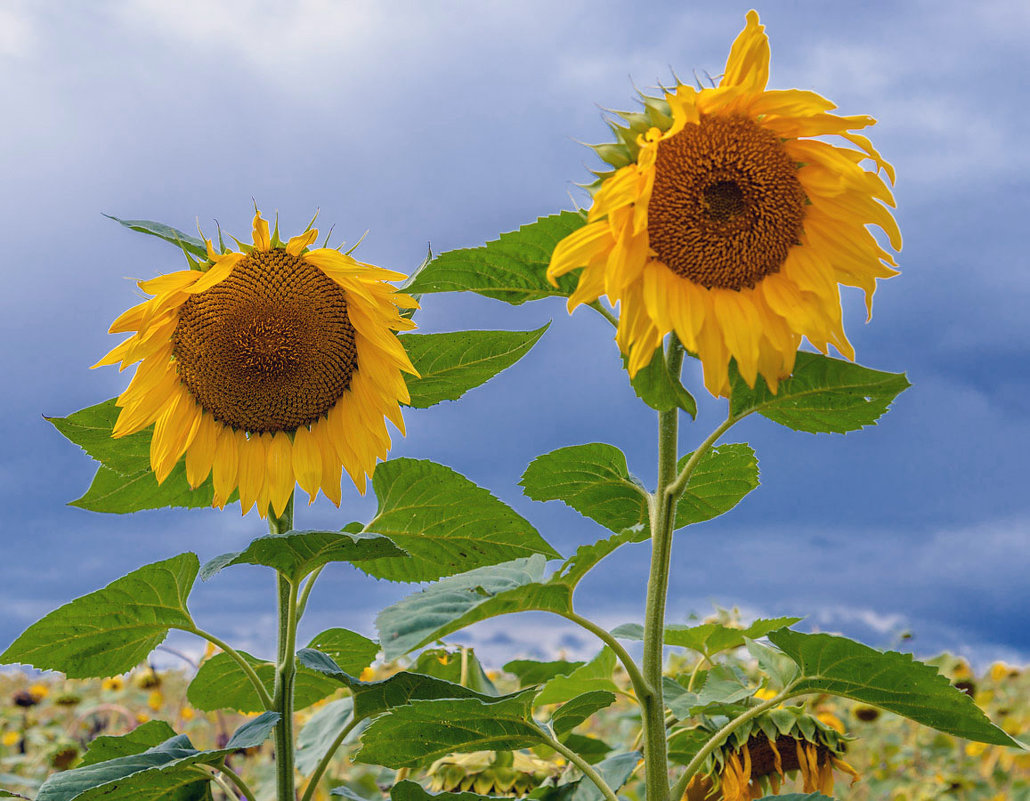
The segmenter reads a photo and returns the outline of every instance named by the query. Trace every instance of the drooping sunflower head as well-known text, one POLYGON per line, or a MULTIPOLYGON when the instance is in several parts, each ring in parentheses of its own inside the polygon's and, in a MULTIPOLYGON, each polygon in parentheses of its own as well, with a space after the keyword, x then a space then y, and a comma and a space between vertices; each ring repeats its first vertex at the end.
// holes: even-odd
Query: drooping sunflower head
POLYGON ((443 791, 452 792, 473 791, 481 795, 522 797, 528 794, 548 778, 557 775, 560 767, 530 753, 519 751, 507 752, 481 751, 462 754, 454 754, 436 760, 427 771, 430 778, 430 788, 437 792, 443 791))
POLYGON ((854 783, 858 778, 858 772, 843 759, 846 737, 834 727, 794 706, 766 712, 739 729, 721 746, 712 753, 687 790, 687 798, 721 797, 725 801, 752 801, 770 794, 778 794, 783 780, 788 777, 799 776, 804 792, 833 793, 835 770, 849 775, 854 783))
POLYGON ((262 517, 271 509, 281 516, 296 483, 314 499, 319 490, 338 505, 344 468, 362 493, 378 459, 385 459, 391 443, 383 415, 404 432, 399 405, 410 400, 402 372, 416 373, 395 332, 415 327, 398 310, 416 308, 415 301, 386 283, 404 278, 402 274, 368 265, 330 247, 312 248, 318 233, 313 227, 283 243, 258 212, 253 222, 253 244, 218 253, 208 240, 208 265, 140 282, 140 289, 154 297, 126 311, 111 325, 110 333, 135 332, 95 365, 120 363, 122 369, 139 361, 134 377, 117 402, 121 410, 113 434, 119 438, 154 425, 149 460, 160 483, 184 455, 187 480, 195 489, 211 475, 216 506, 223 507, 237 487, 244 513, 256 503, 262 517))
POLYGON ((894 258, 873 237, 869 225, 881 226, 894 250, 900 250, 902 237, 887 207, 895 204, 881 170, 893 184, 894 172, 864 136, 853 132, 874 124, 872 117, 830 115, 835 105, 811 91, 767 89, 770 48, 756 11, 748 12, 746 26, 733 44, 720 84, 704 88, 678 84, 661 98, 644 97, 644 111, 619 113, 625 125, 612 123, 619 142, 595 148, 614 169, 599 176, 586 224, 560 242, 553 252, 547 274, 550 280, 582 267, 577 288, 569 299, 569 310, 604 296, 621 306, 616 340, 627 358, 631 376, 646 364, 671 330, 703 364, 706 386, 714 395, 728 395, 730 359, 750 386, 762 374, 772 391, 791 372, 802 336, 825 353, 830 344, 851 360, 855 354, 843 331, 838 284, 863 288, 869 313, 877 279, 896 275, 894 258), (835 145, 815 137, 840 135, 852 147, 835 145))

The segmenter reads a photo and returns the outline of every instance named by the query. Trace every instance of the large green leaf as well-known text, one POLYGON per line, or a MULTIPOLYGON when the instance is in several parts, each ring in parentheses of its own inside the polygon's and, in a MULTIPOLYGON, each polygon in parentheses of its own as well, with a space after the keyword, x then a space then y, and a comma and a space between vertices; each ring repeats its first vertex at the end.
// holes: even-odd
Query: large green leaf
POLYGON ((537 684, 542 684, 557 675, 567 675, 586 663, 579 661, 568 661, 564 660, 548 661, 526 660, 513 660, 503 665, 503 670, 516 676, 519 680, 519 686, 524 687, 537 684))
POLYGON ((798 352, 793 375, 779 383, 778 393, 772 394, 760 376, 754 389, 749 388, 739 375, 734 373, 731 378, 730 414, 737 419, 754 412, 795 430, 816 433, 844 433, 874 424, 887 410, 894 399, 910 385, 905 375, 878 371, 846 361, 806 352, 798 352))
POLYGON ((142 567, 100 589, 76 599, 50 613, 27 629, 0 657, 0 663, 24 663, 38 668, 62 671, 70 678, 104 677, 128 671, 139 663, 165 639, 170 628, 191 630, 195 627, 186 606, 188 596, 196 577, 199 565, 196 554, 188 553, 142 567))
POLYGON ((444 648, 428 649, 420 653, 412 669, 416 673, 433 676, 454 683, 460 683, 481 694, 496 696, 500 694, 487 675, 473 648, 464 648, 457 651, 450 651, 444 648))
POLYGON ((528 610, 549 611, 560 614, 572 612, 572 596, 578 582, 592 566, 625 543, 639 541, 641 533, 639 529, 630 529, 579 549, 550 578, 544 579, 546 560, 539 555, 478 569, 444 579, 422 591, 406 597, 380 612, 375 620, 386 659, 395 658, 475 622, 499 615, 528 610))
MULTIPOLYGON (((245 713, 262 712, 265 708, 260 697, 247 675, 235 660, 223 651, 205 660, 187 688, 187 698, 194 707, 206 711, 230 709, 245 713)), ((296 709, 303 709, 327 697, 338 689, 338 685, 320 674, 301 667, 296 673, 294 705, 296 709)), ((271 696, 274 687, 275 667, 273 663, 261 660, 248 653, 240 651, 244 659, 252 666, 271 696)))
POLYGON ((253 540, 243 551, 221 555, 207 562, 201 570, 201 577, 206 580, 225 567, 241 564, 250 564, 268 566, 282 573, 296 583, 315 570, 331 562, 360 562, 370 560, 385 560, 406 556, 405 551, 395 545, 391 539, 377 534, 327 531, 291 531, 280 534, 264 535, 253 540))
POLYGON ((186 735, 179 735, 145 751, 51 775, 40 788, 36 801, 95 801, 99 799, 114 801, 166 801, 200 797, 193 792, 205 788, 208 781, 189 769, 193 765, 216 765, 234 750, 258 746, 267 738, 279 718, 277 713, 267 712, 241 726, 222 750, 197 751, 186 735))
POLYGON ((562 704, 551 716, 551 725, 557 737, 562 738, 598 711, 611 705, 617 699, 614 692, 603 690, 591 690, 575 697, 562 704))
POLYGON ((331 657, 342 671, 359 676, 363 670, 371 665, 380 649, 377 643, 355 632, 341 628, 332 628, 318 634, 307 644, 308 648, 317 650, 331 657))
POLYGON ((603 443, 592 443, 561 448, 538 457, 527 467, 520 482, 527 497, 537 501, 560 500, 577 511, 616 533, 648 520, 648 494, 639 481, 629 473, 624 453, 614 446, 603 443))
POLYGON ((577 212, 564 211, 520 227, 518 231, 507 233, 481 247, 449 251, 438 256, 420 272, 408 288, 408 292, 421 293, 471 291, 512 304, 518 304, 550 296, 569 296, 578 282, 578 277, 573 275, 562 276, 556 288, 546 280, 546 271, 552 251, 559 241, 585 224, 585 216, 577 212))
POLYGON ((131 474, 150 469, 150 429, 117 439, 111 436, 119 412, 115 397, 96 405, 85 408, 65 417, 45 417, 65 437, 80 447, 90 456, 112 470, 124 474, 131 474))
POLYGON ((484 700, 480 698, 448 698, 432 700, 416 700, 407 705, 397 707, 375 719, 362 735, 362 748, 354 755, 354 760, 394 768, 413 767, 451 753, 487 750, 512 750, 534 746, 543 740, 543 734, 532 718, 531 708, 535 689, 527 689, 505 696, 484 700))
MULTIPOLYGON (((634 751, 611 756, 596 765, 596 770, 607 785, 617 793, 629 779, 642 757, 639 752, 634 751)), ((569 801, 602 801, 603 796, 599 788, 585 777, 578 782, 569 801)))
POLYGON ((584 693, 602 692, 613 693, 618 689, 612 678, 616 660, 614 652, 606 646, 589 662, 567 675, 553 677, 537 695, 534 702, 536 706, 566 702, 584 693))
POLYGON ((877 706, 943 732, 975 741, 1000 745, 1019 745, 1019 743, 990 721, 969 696, 956 688, 934 667, 915 661, 911 655, 888 651, 882 652, 843 637, 824 634, 807 634, 786 629, 769 633, 769 640, 798 664, 801 674, 793 685, 792 694, 822 692, 840 696, 877 706))
MULTIPOLYGON (((771 632, 798 623, 802 618, 792 617, 780 617, 769 619, 759 618, 746 627, 739 628, 713 622, 689 626, 670 624, 665 627, 664 644, 670 646, 688 648, 710 657, 723 651, 745 646, 747 640, 752 640, 765 636, 771 632)), ((643 627, 639 624, 624 624, 612 630, 612 634, 620 639, 643 640, 643 627)))
POLYGON ((404 374, 410 396, 409 405, 416 408, 426 408, 445 400, 457 400, 469 390, 479 386, 526 355, 548 328, 549 323, 536 330, 528 331, 479 330, 432 334, 404 334, 399 337, 420 377, 404 374))
MULTIPOLYGON (((677 502, 676 523, 677 528, 711 519, 728 511, 759 485, 758 463, 754 452, 746 443, 717 445, 702 456, 690 477, 684 493, 677 502)), ((687 454, 679 462, 678 469, 682 469, 691 454, 687 454)))
POLYGON ((200 239, 186 234, 172 227, 162 223, 146 220, 128 220, 105 214, 109 218, 134 231, 154 236, 177 246, 185 252, 199 258, 203 261, 207 261, 207 251, 205 243, 200 239))
POLYGON ((460 685, 430 676, 402 671, 378 681, 364 682, 342 671, 330 657, 313 649, 299 649, 297 658, 303 666, 330 678, 352 691, 355 717, 360 720, 419 699, 456 698, 474 697, 490 700, 492 696, 481 694, 460 685))
MULTIPOLYGON (((668 369, 663 348, 657 348, 649 364, 639 370, 631 382, 634 392, 649 406, 658 411, 669 411, 677 407, 687 412, 692 418, 696 417, 697 408, 695 399, 682 385, 678 377, 672 376, 668 369)), ((628 362, 624 357, 624 365, 628 362)))
POLYGON ((101 735, 92 740, 77 767, 82 767, 120 757, 141 753, 174 737, 176 733, 168 723, 158 720, 152 720, 144 723, 126 734, 118 736, 101 735))
POLYGON ((426 460, 399 458, 382 463, 376 468, 373 483, 378 503, 377 515, 365 526, 364 531, 385 535, 408 553, 408 557, 365 561, 358 564, 361 569, 378 578, 409 582, 430 581, 474 568, 537 554, 552 558, 561 558, 542 538, 531 524, 488 492, 449 468, 426 460))
MULTIPOLYGON (((307 776, 312 773, 338 736, 351 721, 353 712, 353 700, 349 697, 332 701, 317 710, 304 725, 297 738, 296 767, 301 774, 307 776)), ((348 737, 357 737, 353 730, 348 737)))

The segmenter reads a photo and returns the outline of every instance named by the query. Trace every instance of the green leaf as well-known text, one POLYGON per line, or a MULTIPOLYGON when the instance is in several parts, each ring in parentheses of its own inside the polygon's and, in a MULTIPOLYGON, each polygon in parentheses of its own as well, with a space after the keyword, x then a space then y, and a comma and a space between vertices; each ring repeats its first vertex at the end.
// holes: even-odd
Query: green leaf
POLYGON ((752 696, 756 690, 746 684, 745 678, 738 670, 724 665, 717 665, 706 673, 704 682, 697 693, 686 691, 674 698, 668 699, 667 706, 674 715, 681 720, 689 718, 702 710, 715 711, 710 708, 734 704, 752 696))
POLYGON ((496 696, 500 694, 489 678, 472 648, 465 648, 453 652, 443 648, 426 650, 420 654, 413 667, 413 672, 437 677, 453 683, 461 683, 480 694, 496 696), (464 673, 465 680, 461 681, 464 673))
POLYGON ((635 528, 582 547, 545 581, 546 560, 540 555, 475 570, 441 580, 421 592, 410 595, 380 612, 376 622, 385 656, 391 660, 473 623, 502 614, 531 610, 567 613, 572 611, 572 596, 578 582, 589 569, 623 544, 640 540, 640 531, 635 528))
POLYGON ((560 739, 577 727, 598 711, 611 705, 616 699, 615 693, 603 690, 594 690, 579 695, 563 703, 551 716, 551 725, 556 735, 560 739))
POLYGON ((313 649, 299 649, 298 660, 303 666, 330 678, 352 691, 355 718, 362 719, 379 714, 397 706, 408 704, 413 700, 425 699, 474 697, 490 700, 491 696, 481 694, 460 685, 425 675, 402 671, 382 680, 371 682, 363 682, 341 670, 331 658, 313 649))
POLYGON ((100 735, 89 743, 88 748, 77 767, 83 767, 117 758, 141 753, 174 737, 176 733, 168 723, 158 720, 153 720, 142 724, 126 734, 119 736, 100 735))
POLYGON ((456 400, 470 390, 481 385, 525 356, 549 327, 549 323, 534 331, 466 331, 432 334, 403 334, 399 337, 420 377, 404 374, 410 396, 409 405, 415 408, 426 408, 445 400, 456 400))
MULTIPOLYGON (((640 752, 633 751, 612 756, 597 764, 596 769, 604 781, 616 794, 628 780, 642 757, 640 752)), ((569 801, 603 801, 603 796, 600 790, 589 779, 583 778, 578 783, 569 801)))
POLYGON ((391 801, 492 801, 500 797, 483 795, 467 791, 431 793, 416 782, 409 780, 403 780, 392 786, 391 791, 391 801))
POLYGON ((29 801, 28 797, 6 790, 0 788, 0 798, 13 798, 26 799, 26 801, 29 801))
POLYGON ((187 553, 169 559, 144 566, 98 590, 76 599, 52 612, 28 628, 0 657, 0 663, 8 664, 18 662, 39 668, 62 671, 70 678, 90 678, 114 675, 130 670, 164 640, 171 627, 190 631, 195 627, 186 606, 187 598, 195 580, 199 564, 196 554, 187 553))
POLYGON ((262 565, 275 569, 296 583, 315 570, 330 562, 360 562, 366 560, 386 560, 406 556, 405 552, 394 544, 389 538, 376 534, 327 531, 290 531, 285 533, 264 535, 253 540, 243 551, 221 555, 207 562, 201 570, 201 578, 206 581, 223 568, 233 565, 244 564, 262 565))
MULTIPOLYGON (((682 385, 678 377, 673 377, 669 372, 666 361, 664 349, 658 347, 647 366, 641 368, 631 382, 634 392, 650 407, 663 413, 678 407, 689 414, 692 418, 696 418, 697 408, 695 399, 682 385)), ((628 361, 624 358, 624 366, 628 361)))
POLYGON ((832 797, 827 796, 817 792, 807 794, 799 793, 791 793, 787 794, 766 796, 757 801, 835 801, 832 797))
MULTIPOLYGON (((676 524, 677 528, 711 519, 728 511, 759 485, 758 463, 755 453, 746 443, 716 445, 702 456, 691 475, 684 493, 677 503, 676 524)), ((692 454, 688 454, 679 460, 678 471, 682 469, 692 454)))
POLYGON ((565 237, 585 224, 585 216, 577 212, 564 211, 520 227, 518 231, 507 233, 481 247, 449 251, 437 256, 413 281, 407 291, 419 293, 470 291, 515 305, 550 296, 569 296, 576 286, 579 277, 572 275, 562 276, 556 288, 547 281, 546 271, 553 248, 565 237))
POLYGON ((63 435, 84 450, 89 456, 116 472, 123 474, 131 474, 148 470, 150 465, 150 431, 140 432, 117 439, 112 437, 113 428, 119 413, 115 398, 80 410, 66 417, 45 417, 63 435))
POLYGON ((157 222, 145 220, 127 220, 118 218, 112 215, 105 214, 103 215, 134 231, 157 237, 172 244, 176 245, 185 252, 200 258, 204 262, 208 261, 206 245, 201 239, 188 235, 170 226, 157 222))
MULTIPOLYGON (((350 722, 353 710, 353 700, 349 696, 330 702, 316 711, 302 728, 298 736, 295 763, 298 771, 303 775, 308 776, 312 773, 338 736, 350 722)), ((356 733, 352 731, 349 737, 356 739, 356 733)))
POLYGON ((751 656, 756 660, 761 671, 773 681, 778 689, 783 689, 798 675, 798 668, 796 663, 781 651, 750 639, 746 639, 746 647, 751 656))
MULTIPOLYGON (((245 713, 263 712, 265 707, 247 675, 239 665, 228 653, 221 652, 204 661, 187 688, 187 699, 196 708, 205 711, 231 709, 245 713)), ((332 694, 338 688, 338 684, 315 672, 302 668, 296 672, 294 707, 299 710, 307 707, 332 694)), ((261 660, 246 652, 238 651, 253 668, 271 696, 274 687, 275 667, 273 663, 261 660)))
POLYGON ((528 689, 485 701, 479 698, 451 698, 413 701, 376 718, 362 735, 362 748, 354 755, 354 761, 381 765, 392 768, 413 767, 451 753, 485 750, 513 750, 530 747, 543 740, 542 732, 532 718, 531 708, 535 689, 528 689))
POLYGON ((341 628, 331 628, 317 635, 307 644, 308 648, 317 650, 331 657, 344 672, 359 676, 363 670, 372 664, 379 650, 379 644, 355 632, 341 628))
POLYGON ((527 497, 537 501, 559 500, 616 533, 648 520, 647 493, 641 484, 628 471, 625 455, 615 446, 602 443, 592 443, 561 448, 536 458, 526 469, 520 483, 527 497))
POLYGON ((844 433, 874 424, 887 410, 894 399, 910 385, 905 375, 878 371, 845 361, 805 352, 798 352, 793 375, 780 383, 778 393, 772 394, 760 376, 751 390, 737 373, 731 375, 730 415, 738 419, 754 412, 795 430, 813 433, 844 433))
POLYGON ((280 717, 277 713, 267 712, 240 727, 222 750, 197 751, 186 735, 179 735, 141 753, 129 755, 51 775, 40 788, 36 801, 95 801, 99 799, 114 801, 162 801, 200 798, 209 781, 186 769, 194 765, 215 765, 234 750, 257 746, 265 740, 280 717))
POLYGON ((562 740, 565 745, 583 758, 590 764, 595 764, 605 758, 607 754, 611 752, 612 746, 600 739, 575 733, 565 734, 562 740))
POLYGON ((589 662, 566 676, 556 676, 548 682, 535 698, 535 706, 565 702, 584 693, 603 692, 613 693, 618 690, 612 678, 616 662, 615 653, 606 646, 589 662))
POLYGON ((707 743, 711 736, 711 732, 698 728, 679 729, 671 735, 668 741, 668 756, 671 761, 687 766, 694 757, 707 743))
POLYGON ((503 670, 516 676, 519 680, 520 687, 541 684, 558 675, 567 675, 582 666, 586 662, 558 660, 553 661, 519 660, 513 660, 503 665, 503 670))
POLYGON ((769 640, 798 664, 801 674, 791 693, 825 692, 877 706, 943 732, 974 741, 1000 745, 1019 745, 1019 743, 990 721, 968 695, 956 688, 932 666, 915 661, 911 655, 888 651, 882 652, 843 637, 821 634, 806 634, 786 629, 769 633, 769 640))
POLYGON ((372 484, 379 504, 376 516, 365 526, 364 531, 385 535, 408 553, 408 557, 364 561, 357 566, 374 577, 407 582, 423 582, 486 565, 490 565, 540 553, 549 558, 561 558, 545 541, 531 524, 485 490, 449 468, 426 460, 399 458, 382 463, 376 469, 372 484))
MULTIPOLYGON (((747 639, 755 639, 765 636, 771 632, 799 622, 802 618, 792 617, 781 617, 769 619, 760 618, 745 628, 736 628, 713 622, 690 626, 670 624, 665 627, 664 644, 670 646, 688 648, 708 656, 712 656, 723 651, 744 646, 747 639)), ((638 624, 623 624, 612 630, 612 634, 620 639, 643 640, 643 627, 638 624)))

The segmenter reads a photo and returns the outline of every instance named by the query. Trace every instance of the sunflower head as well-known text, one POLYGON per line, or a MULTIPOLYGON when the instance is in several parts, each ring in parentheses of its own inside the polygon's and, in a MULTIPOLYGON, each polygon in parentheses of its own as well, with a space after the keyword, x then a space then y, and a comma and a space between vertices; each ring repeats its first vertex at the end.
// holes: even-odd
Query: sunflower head
POLYGON ((895 275, 893 256, 872 236, 869 225, 882 227, 893 250, 901 248, 901 236, 887 207, 895 204, 881 171, 893 182, 895 172, 858 130, 874 124, 872 117, 831 115, 834 104, 811 91, 768 89, 770 46, 756 12, 749 11, 745 28, 734 43, 719 85, 693 87, 677 83, 660 98, 645 97, 643 112, 617 112, 616 143, 594 147, 613 170, 599 173, 586 225, 564 238, 553 251, 547 274, 550 280, 581 268, 578 286, 569 299, 569 310, 604 296, 621 307, 616 342, 627 357, 631 377, 647 363, 670 331, 703 363, 706 387, 715 395, 728 395, 730 360, 751 387, 761 374, 772 391, 793 370, 795 355, 803 337, 825 353, 830 344, 851 360, 855 354, 843 331, 838 284, 863 288, 869 313, 877 279, 895 275), (822 141, 825 136, 840 136, 848 147, 822 141))
POLYGON ((166 274, 138 284, 151 298, 123 313, 111 327, 111 333, 134 332, 96 365, 140 363, 132 380, 117 402, 121 410, 113 434, 119 438, 154 425, 149 460, 160 483, 184 455, 187 480, 194 489, 211 476, 216 506, 223 507, 238 487, 243 513, 256 503, 260 514, 282 514, 296 483, 314 500, 319 490, 339 506, 343 468, 362 493, 378 459, 385 459, 391 444, 383 416, 404 433, 400 405, 410 400, 402 372, 416 373, 394 332, 415 327, 399 310, 417 308, 414 300, 386 283, 404 278, 402 274, 365 264, 335 249, 313 247, 319 231, 310 228, 283 243, 258 212, 253 221, 253 244, 219 252, 207 240, 208 262, 199 269, 166 274))
POLYGON ((531 754, 520 751, 508 752, 481 751, 447 756, 437 760, 428 769, 431 790, 438 792, 473 791, 481 795, 522 797, 526 795, 541 784, 544 780, 557 774, 557 766, 531 754))
MULTIPOLYGON (((687 799, 710 797, 717 790, 725 801, 752 801, 770 794, 778 794, 783 780, 791 776, 800 776, 804 792, 833 793, 834 770, 850 774, 854 783, 858 778, 858 772, 843 759, 847 738, 834 727, 796 707, 788 707, 768 711, 739 728, 732 736, 709 756, 701 772, 697 773, 687 790, 687 799)), ((716 729, 704 725, 697 727, 713 735, 716 729)))

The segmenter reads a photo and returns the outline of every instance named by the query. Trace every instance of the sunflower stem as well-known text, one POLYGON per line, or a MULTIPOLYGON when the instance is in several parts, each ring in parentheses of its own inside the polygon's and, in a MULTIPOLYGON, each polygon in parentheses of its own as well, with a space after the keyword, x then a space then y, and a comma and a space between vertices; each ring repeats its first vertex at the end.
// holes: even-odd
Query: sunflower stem
MULTIPOLYGON (((668 587, 672 535, 675 525, 675 499, 667 490, 675 480, 678 451, 678 407, 659 414, 658 481, 650 508, 652 552, 645 615, 642 672, 651 693, 641 700, 641 706, 644 741, 646 798, 650 801, 669 801, 668 761, 663 693, 663 654, 665 609, 668 587)), ((684 353, 673 335, 666 356, 669 374, 679 380, 684 353)))
POLYGON ((336 753, 346 738, 361 720, 352 715, 349 720, 335 738, 311 775, 306 788, 302 797, 302 801, 311 801, 317 789, 318 785, 336 753))
MULTIPOLYGON (((280 572, 277 576, 278 592, 278 652, 273 697, 273 707, 281 716, 275 728, 274 736, 277 782, 277 801, 296 801, 294 759, 293 712, 294 698, 296 634, 298 619, 298 587, 288 578, 280 572)), ((293 528, 294 501, 292 493, 282 516, 277 516, 269 510, 268 521, 270 534, 283 534, 293 528)))

